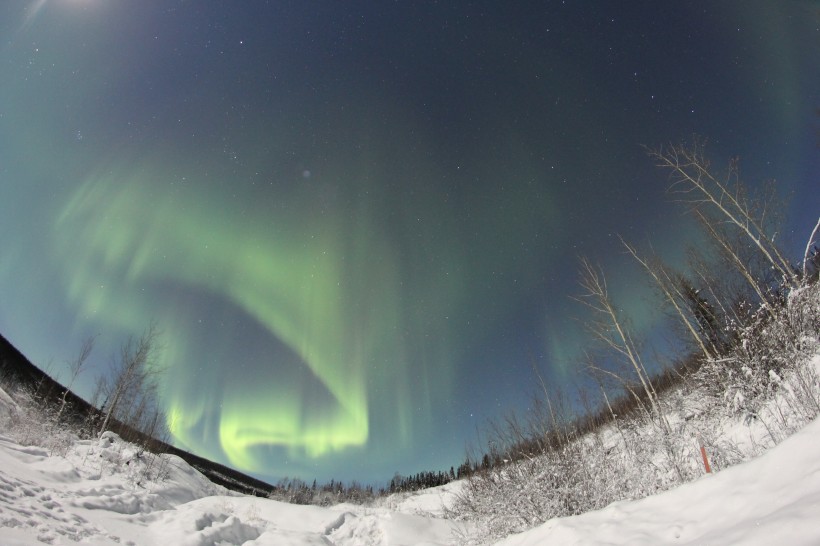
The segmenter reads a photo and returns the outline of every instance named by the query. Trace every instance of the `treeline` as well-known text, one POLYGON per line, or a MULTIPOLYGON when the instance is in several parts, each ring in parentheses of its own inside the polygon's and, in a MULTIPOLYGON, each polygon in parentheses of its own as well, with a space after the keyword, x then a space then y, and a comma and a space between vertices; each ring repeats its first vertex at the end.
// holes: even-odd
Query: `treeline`
POLYGON ((448 472, 429 472, 431 471, 417 473, 406 477, 396 474, 391 480, 388 487, 383 492, 389 494, 403 492, 410 492, 428 488, 442 486, 458 478, 453 466, 448 472))
POLYGON ((442 471, 434 472, 430 471, 420 472, 410 476, 402 476, 397 473, 390 481, 386 487, 374 487, 370 485, 364 485, 356 481, 345 483, 334 479, 324 484, 318 484, 315 479, 310 485, 303 480, 296 478, 285 478, 278 481, 273 487, 269 495, 271 499, 297 504, 329 506, 343 502, 359 504, 365 504, 374 500, 391 494, 411 492, 447 484, 458 477, 455 470, 452 466, 448 472, 442 471))
POLYGON ((303 480, 296 478, 283 478, 274 485, 268 496, 271 499, 294 504, 328 506, 344 502, 363 504, 375 498, 381 492, 374 490, 373 486, 366 486, 354 481, 346 485, 341 481, 332 480, 325 484, 318 484, 315 479, 310 485, 303 480))

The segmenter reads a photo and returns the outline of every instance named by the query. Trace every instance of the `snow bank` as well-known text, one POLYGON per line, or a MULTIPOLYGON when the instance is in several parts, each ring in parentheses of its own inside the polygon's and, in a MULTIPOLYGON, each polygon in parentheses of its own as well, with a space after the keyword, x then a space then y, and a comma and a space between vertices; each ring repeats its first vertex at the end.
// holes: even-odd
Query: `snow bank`
POLYGON ((418 491, 392 494, 382 499, 376 499, 375 504, 393 511, 410 514, 430 515, 436 517, 445 517, 447 508, 451 506, 456 496, 461 493, 464 483, 463 481, 455 481, 447 484, 418 491))
POLYGON ((498 544, 505 546, 519 546, 549 544, 574 545, 605 544, 609 545, 720 544, 769 545, 773 544, 806 545, 820 544, 820 527, 817 523, 817 515, 820 511, 820 443, 816 440, 820 432, 820 421, 815 421, 800 432, 755 460, 725 470, 659 495, 636 501, 615 503, 602 510, 571 517, 552 520, 532 530, 509 537, 498 544))

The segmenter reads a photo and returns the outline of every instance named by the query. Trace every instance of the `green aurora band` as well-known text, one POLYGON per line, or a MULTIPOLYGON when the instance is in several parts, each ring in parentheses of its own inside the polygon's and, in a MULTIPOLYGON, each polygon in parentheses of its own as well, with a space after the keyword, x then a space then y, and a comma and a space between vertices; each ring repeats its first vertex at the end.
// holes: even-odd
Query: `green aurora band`
MULTIPOLYGON (((239 222, 212 204, 175 190, 162 191, 144 179, 116 179, 111 176, 88 180, 69 201, 56 223, 65 264, 73 264, 68 294, 87 314, 113 317, 135 306, 117 300, 120 286, 101 286, 95 271, 113 271, 130 286, 147 281, 171 281, 203 290, 224 298, 258 321, 273 336, 287 346, 325 390, 332 401, 332 412, 305 409, 298 384, 245 384, 224 393, 218 426, 219 443, 230 464, 251 471, 269 471, 253 449, 265 446, 286 447, 294 457, 301 454, 314 458, 367 443, 369 428, 365 365, 379 349, 377 341, 386 334, 379 325, 392 323, 397 313, 397 283, 390 248, 372 234, 377 232, 362 224, 365 215, 358 215, 357 237, 345 239, 340 234, 351 231, 339 217, 301 217, 301 225, 311 226, 299 234, 288 231, 287 222, 248 217, 239 222), (350 312, 357 307, 348 295, 362 293, 363 282, 378 301, 378 310, 370 320, 350 320, 350 312), (352 270, 366 263, 371 274, 368 279, 357 279, 352 270)), ((176 358, 182 358, 179 330, 166 338, 163 360, 170 369, 173 388, 167 388, 169 425, 174 438, 185 445, 205 448, 194 432, 207 417, 203 393, 178 392, 188 373, 176 358)), ((393 360, 384 372, 401 379, 405 362, 393 360)), ((173 320, 161 320, 166 333, 173 320)), ((139 324, 123 324, 138 331, 139 324)), ((295 207, 304 216, 305 207, 295 207)))

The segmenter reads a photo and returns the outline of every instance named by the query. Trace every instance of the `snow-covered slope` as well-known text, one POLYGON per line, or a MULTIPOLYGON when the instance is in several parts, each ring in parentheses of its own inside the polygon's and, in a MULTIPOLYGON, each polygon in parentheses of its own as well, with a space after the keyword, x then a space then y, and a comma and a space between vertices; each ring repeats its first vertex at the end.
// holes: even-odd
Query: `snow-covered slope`
POLYGON ((552 520, 537 528, 508 538, 499 544, 506 546, 517 546, 551 544, 572 545, 659 545, 718 544, 776 545, 820 545, 820 421, 815 421, 798 433, 753 461, 733 467, 661 494, 636 501, 615 503, 602 510, 571 517, 552 520))
MULTIPOLYGON (((456 525, 448 521, 388 509, 343 505, 330 508, 290 505, 267 499, 239 496, 211 483, 181 459, 171 455, 153 462, 113 434, 107 433, 100 441, 79 441, 65 458, 51 456, 42 448, 21 446, 7 437, 0 435, 0 545, 7 546, 38 544, 147 545, 304 545, 451 544, 456 525), (144 480, 146 464, 163 465, 159 470, 167 476, 159 482, 144 480)), ((431 493, 429 497, 413 507, 438 508, 431 493)))

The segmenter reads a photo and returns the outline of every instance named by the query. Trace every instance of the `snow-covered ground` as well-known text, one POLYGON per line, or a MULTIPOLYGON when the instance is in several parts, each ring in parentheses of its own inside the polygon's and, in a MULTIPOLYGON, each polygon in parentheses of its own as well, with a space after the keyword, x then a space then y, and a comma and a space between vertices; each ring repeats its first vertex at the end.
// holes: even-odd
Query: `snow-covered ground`
POLYGON ((506 546, 540 545, 544 544, 581 545, 601 544, 614 545, 737 545, 820 545, 820 421, 815 421, 798 433, 758 458, 657 495, 636 501, 614 503, 604 509, 572 517, 555 519, 527 532, 507 538, 499 544, 506 546))
POLYGON ((136 458, 136 449, 108 433, 101 441, 79 441, 66 457, 50 456, 43 448, 22 446, 4 436, 0 436, 0 543, 4 546, 38 544, 50 544, 191 545, 244 544, 251 545, 451 544, 456 525, 446 520, 418 515, 418 511, 441 511, 441 493, 429 492, 411 499, 396 500, 395 508, 340 505, 329 508, 291 505, 266 499, 235 495, 211 483, 177 456, 162 456, 167 476, 163 481, 140 483, 147 457, 136 458))
MULTIPOLYGON (((243 544, 248 545, 364 545, 459 544, 460 526, 443 518, 421 515, 426 512, 441 515, 442 504, 452 495, 459 484, 386 499, 377 507, 341 505, 328 508, 290 505, 271 500, 234 495, 213 484, 179 458, 165 455, 167 476, 162 482, 139 483, 146 460, 137 457, 133 447, 111 434, 99 441, 79 441, 65 457, 51 456, 41 447, 25 447, 0 435, 0 545, 9 546, 38 544, 201 545, 243 544)), ((579 516, 552 520, 539 527, 501 542, 506 546, 545 544, 649 544, 820 544, 820 421, 815 422, 761 457, 659 495, 637 501, 616 503, 602 510, 579 516)))

